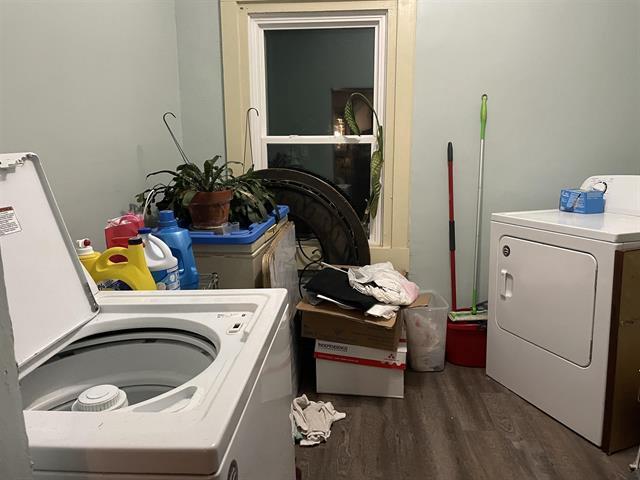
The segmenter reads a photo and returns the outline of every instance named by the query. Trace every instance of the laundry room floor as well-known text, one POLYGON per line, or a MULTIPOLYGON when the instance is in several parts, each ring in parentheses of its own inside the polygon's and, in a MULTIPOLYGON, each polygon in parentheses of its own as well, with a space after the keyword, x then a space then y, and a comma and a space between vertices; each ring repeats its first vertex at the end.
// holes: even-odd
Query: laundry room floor
POLYGON ((302 471, 302 480, 396 480, 447 479, 476 480, 521 479, 570 480, 637 479, 636 474, 629 472, 628 464, 633 461, 636 451, 632 449, 608 456, 591 444, 486 376, 484 370, 459 367, 448 364, 442 373, 421 373, 406 371, 404 400, 317 394, 310 389, 303 390, 313 400, 332 401, 337 410, 347 413, 347 418, 334 424, 328 443, 313 447, 296 447, 297 466, 302 471))

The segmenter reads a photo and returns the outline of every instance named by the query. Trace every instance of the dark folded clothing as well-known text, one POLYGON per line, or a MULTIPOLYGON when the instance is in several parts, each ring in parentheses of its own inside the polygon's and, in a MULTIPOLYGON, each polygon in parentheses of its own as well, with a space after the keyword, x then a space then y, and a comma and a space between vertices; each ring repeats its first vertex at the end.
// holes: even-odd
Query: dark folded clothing
POLYGON ((347 273, 328 268, 325 268, 317 273, 306 285, 306 289, 312 293, 319 294, 326 296, 358 309, 367 310, 378 302, 375 298, 361 293, 352 288, 349 283, 347 273))

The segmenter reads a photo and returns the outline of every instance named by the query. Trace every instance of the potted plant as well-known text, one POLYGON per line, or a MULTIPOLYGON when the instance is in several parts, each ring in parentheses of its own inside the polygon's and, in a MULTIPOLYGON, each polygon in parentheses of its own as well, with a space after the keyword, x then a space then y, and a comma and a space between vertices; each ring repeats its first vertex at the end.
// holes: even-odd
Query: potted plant
POLYGON ((266 187, 263 180, 255 174, 253 166, 246 172, 236 177, 229 165, 234 163, 245 166, 240 162, 219 162, 221 156, 217 155, 205 161, 202 169, 189 160, 167 121, 167 116, 177 117, 171 112, 166 112, 163 116, 163 121, 184 163, 177 166, 175 170, 162 170, 150 173, 146 178, 161 174, 168 174, 173 178, 167 183, 159 183, 137 195, 136 199, 143 207, 143 215, 148 214, 148 207, 155 204, 160 210, 169 209, 173 210, 176 217, 183 223, 197 229, 213 229, 227 222, 230 216, 232 221, 244 226, 264 221, 272 209, 278 214, 274 196, 266 187))
POLYGON ((267 207, 276 208, 275 199, 252 168, 238 177, 234 176, 229 164, 238 162, 219 163, 220 154, 205 161, 202 169, 192 162, 179 165, 175 170, 161 170, 148 174, 147 178, 165 173, 172 177, 168 183, 159 183, 139 194, 136 199, 142 204, 149 205, 156 204, 159 209, 173 209, 177 217, 197 229, 213 229, 230 220, 246 226, 252 223, 263 221, 268 215, 269 211, 267 207))
POLYGON ((194 189, 186 191, 182 198, 182 204, 188 208, 194 229, 211 229, 228 222, 230 205, 233 195, 233 190, 223 181, 218 181, 221 177, 225 168, 213 166, 206 160, 203 172, 195 165, 181 165, 185 171, 190 169, 189 174, 194 178, 194 189))
POLYGON ((348 98, 344 110, 344 116, 351 133, 359 136, 361 131, 357 123, 353 105, 354 99, 359 99, 366 105, 373 115, 375 120, 375 124, 373 130, 376 141, 374 150, 371 157, 371 189, 364 215, 363 222, 367 226, 370 221, 376 217, 378 208, 381 189, 381 174, 384 161, 383 150, 383 128, 379 121, 378 115, 370 101, 365 95, 359 92, 354 92, 348 98))

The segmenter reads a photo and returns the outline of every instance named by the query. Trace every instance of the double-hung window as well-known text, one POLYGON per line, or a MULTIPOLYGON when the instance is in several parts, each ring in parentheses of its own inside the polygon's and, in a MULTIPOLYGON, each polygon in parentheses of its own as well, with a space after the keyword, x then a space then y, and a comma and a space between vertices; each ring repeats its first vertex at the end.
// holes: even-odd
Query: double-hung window
MULTIPOLYGON (((344 117, 344 106, 351 93, 358 92, 367 97, 376 110, 380 121, 384 123, 384 94, 386 38, 385 33, 386 17, 384 13, 341 13, 334 14, 257 15, 249 17, 251 72, 251 102, 262 114, 253 117, 252 144, 257 168, 282 167, 297 168, 309 171, 330 181, 346 196, 359 217, 364 219, 371 188, 371 155, 375 145, 373 117, 367 106, 356 98, 353 103, 361 135, 352 135, 344 117)), ((382 209, 378 208, 379 214, 367 223, 372 244, 380 244, 382 209)))

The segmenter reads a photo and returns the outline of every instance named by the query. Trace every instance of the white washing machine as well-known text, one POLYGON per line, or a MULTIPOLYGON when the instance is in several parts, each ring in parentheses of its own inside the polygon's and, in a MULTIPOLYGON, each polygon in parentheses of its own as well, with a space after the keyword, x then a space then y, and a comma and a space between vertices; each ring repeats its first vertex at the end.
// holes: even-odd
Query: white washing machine
POLYGON ((208 479, 295 479, 294 448, 288 416, 292 396, 289 331, 285 289, 161 292, 100 292, 85 277, 37 157, 32 154, 0 155, 0 245, 16 351, 27 432, 36 479, 208 479))
POLYGON ((638 391, 640 381, 640 176, 598 176, 587 179, 581 188, 587 188, 603 181, 607 185, 605 214, 578 214, 551 210, 492 214, 491 225, 487 374, 528 401, 609 453, 640 442, 638 391))

